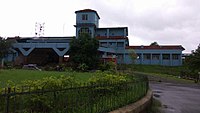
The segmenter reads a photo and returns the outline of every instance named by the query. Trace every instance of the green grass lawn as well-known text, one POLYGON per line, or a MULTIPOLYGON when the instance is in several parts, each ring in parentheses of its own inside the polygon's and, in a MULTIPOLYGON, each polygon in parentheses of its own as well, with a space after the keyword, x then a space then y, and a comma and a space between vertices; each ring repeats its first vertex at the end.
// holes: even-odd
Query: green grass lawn
POLYGON ((169 75, 180 76, 181 71, 183 71, 185 67, 183 66, 172 66, 174 67, 170 66, 166 66, 154 65, 127 65, 128 68, 130 68, 135 71, 150 73, 165 74, 169 75))
POLYGON ((165 79, 180 83, 194 83, 194 81, 192 80, 181 79, 180 77, 181 71, 184 71, 185 67, 183 66, 167 66, 151 65, 138 65, 134 64, 136 65, 126 65, 127 67, 128 68, 137 73, 139 72, 139 73, 147 75, 154 76, 157 78, 165 79))
POLYGON ((146 73, 142 72, 133 72, 136 74, 141 74, 153 77, 157 78, 156 79, 156 80, 160 81, 158 80, 170 82, 180 83, 189 84, 194 83, 194 81, 192 80, 190 80, 179 78, 176 76, 165 74, 151 73, 144 72, 146 73))
POLYGON ((4 87, 6 86, 6 82, 9 80, 13 81, 15 83, 19 83, 24 80, 34 80, 41 79, 45 77, 53 76, 57 77, 61 75, 72 76, 77 80, 81 82, 85 82, 86 81, 94 75, 94 73, 84 72, 85 73, 81 72, 65 72, 49 71, 45 71, 29 70, 15 69, 12 69, 8 70, 0 70, 0 87, 4 87))

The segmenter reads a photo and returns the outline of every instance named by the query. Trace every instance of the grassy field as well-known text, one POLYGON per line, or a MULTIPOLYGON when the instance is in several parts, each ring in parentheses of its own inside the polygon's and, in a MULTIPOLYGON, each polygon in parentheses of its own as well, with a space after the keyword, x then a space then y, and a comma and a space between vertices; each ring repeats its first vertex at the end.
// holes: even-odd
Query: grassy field
POLYGON ((190 84, 195 82, 192 80, 191 80, 180 78, 176 76, 165 74, 151 73, 144 72, 146 73, 142 72, 135 72, 133 73, 138 74, 147 75, 150 81, 165 82, 175 83, 190 84))
POLYGON ((127 65, 127 67, 136 73, 138 73, 148 75, 152 78, 152 77, 157 79, 161 79, 163 81, 173 82, 182 83, 194 83, 194 81, 192 80, 181 79, 180 77, 181 71, 182 71, 186 68, 182 66, 177 66, 173 67, 167 66, 149 65, 127 65))
POLYGON ((6 86, 6 82, 9 80, 13 81, 15 83, 19 83, 24 80, 34 80, 41 79, 45 77, 53 76, 57 77, 61 75, 72 76, 77 80, 83 82, 87 80, 94 75, 94 73, 84 72, 86 73, 80 72, 64 72, 48 71, 44 71, 28 70, 15 69, 11 69, 9 70, 0 70, 0 87, 2 87, 6 86))
POLYGON ((131 68, 131 70, 141 72, 149 73, 164 74, 178 76, 180 76, 181 71, 183 71, 185 67, 181 66, 174 66, 176 67, 167 66, 151 65, 127 65, 128 68, 131 68))
MULTIPOLYGON (((87 81, 88 79, 94 75, 96 74, 87 72, 83 73, 84 72, 66 72, 48 71, 43 71, 27 70, 15 69, 11 69, 9 70, 0 70, 0 87, 4 87, 6 86, 6 82, 9 80, 13 81, 15 83, 19 83, 24 80, 34 80, 41 79, 45 77, 53 76, 57 77, 61 75, 73 76, 76 80, 83 82, 87 81)), ((172 67, 166 66, 148 65, 124 65, 131 70, 136 72, 140 72, 152 75, 157 76, 164 78, 168 78, 168 79, 180 81, 191 82, 191 81, 177 78, 180 76, 180 72, 185 69, 183 68, 185 67, 172 67)))

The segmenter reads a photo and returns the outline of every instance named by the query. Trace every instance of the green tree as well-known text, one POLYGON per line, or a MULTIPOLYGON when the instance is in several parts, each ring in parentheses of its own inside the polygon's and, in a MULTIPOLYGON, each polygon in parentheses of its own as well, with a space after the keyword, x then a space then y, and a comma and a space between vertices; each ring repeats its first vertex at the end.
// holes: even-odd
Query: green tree
POLYGON ((156 46, 160 45, 156 42, 154 42, 149 45, 151 46, 155 46, 156 44, 156 46))
POLYGON ((7 55, 10 49, 11 45, 10 41, 7 40, 1 37, 0 38, 0 54, 1 66, 3 67, 4 62, 3 58, 7 55))
POLYGON ((129 50, 129 55, 132 61, 132 64, 134 64, 136 59, 137 59, 138 55, 136 54, 134 50, 130 49, 132 50, 129 50))
POLYGON ((186 59, 186 64, 192 72, 192 74, 193 72, 195 76, 198 80, 199 79, 198 72, 200 72, 200 44, 199 44, 197 49, 194 51, 192 51, 192 54, 188 57, 186 59))
POLYGON ((69 61, 74 65, 72 65, 74 69, 78 69, 83 71, 84 70, 83 68, 89 69, 93 69, 97 68, 97 66, 99 62, 99 58, 100 58, 98 50, 99 46, 99 43, 97 39, 96 38, 92 38, 89 34, 81 34, 76 40, 76 38, 72 40, 70 44, 69 55, 69 61), (80 68, 82 69, 79 69, 80 68))

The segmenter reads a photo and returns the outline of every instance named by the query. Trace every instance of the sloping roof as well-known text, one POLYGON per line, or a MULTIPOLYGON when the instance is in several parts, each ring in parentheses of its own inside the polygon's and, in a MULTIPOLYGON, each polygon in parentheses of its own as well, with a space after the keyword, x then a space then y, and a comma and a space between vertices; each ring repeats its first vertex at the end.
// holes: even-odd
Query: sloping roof
POLYGON ((145 46, 141 45, 143 46, 127 46, 126 49, 134 49, 147 50, 156 50, 154 49, 161 50, 167 50, 165 49, 172 50, 185 50, 185 48, 184 48, 180 45, 159 45, 149 46, 145 46))
POLYGON ((100 17, 97 12, 97 11, 90 9, 85 9, 81 10, 75 11, 75 13, 86 12, 92 12, 96 13, 96 14, 100 20, 100 17))
POLYGON ((102 29, 126 29, 127 31, 128 27, 106 27, 104 28, 96 28, 101 30, 102 29))
POLYGON ((96 38, 99 40, 111 40, 109 39, 117 40, 124 39, 128 39, 128 37, 120 36, 108 36, 110 37, 104 36, 97 36, 96 38))

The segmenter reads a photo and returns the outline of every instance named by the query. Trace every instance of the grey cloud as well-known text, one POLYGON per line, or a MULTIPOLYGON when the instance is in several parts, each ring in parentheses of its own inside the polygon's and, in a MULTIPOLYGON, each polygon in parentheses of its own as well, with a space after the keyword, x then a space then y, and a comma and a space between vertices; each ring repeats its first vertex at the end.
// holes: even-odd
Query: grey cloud
MULTIPOLYGON (((121 7, 116 7, 112 8, 103 1, 98 1, 97 5, 95 7, 100 14, 101 18, 101 22, 105 25, 116 26, 120 26, 127 25, 129 28, 129 36, 136 36, 141 38, 144 42, 148 42, 150 43, 154 41, 156 41, 160 43, 161 44, 179 44, 183 45, 186 49, 186 52, 189 52, 197 47, 200 42, 200 14, 198 9, 200 6, 200 1, 198 0, 176 0, 175 4, 169 7, 164 7, 160 6, 141 12, 137 12, 137 10, 132 3, 129 3, 125 0, 125 3, 121 4, 121 7)), ((128 39, 134 40, 134 38, 130 38, 128 39)), ((134 0, 131 1, 134 3, 134 0)))

